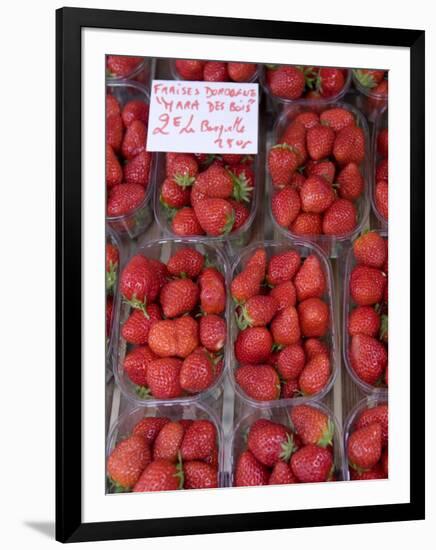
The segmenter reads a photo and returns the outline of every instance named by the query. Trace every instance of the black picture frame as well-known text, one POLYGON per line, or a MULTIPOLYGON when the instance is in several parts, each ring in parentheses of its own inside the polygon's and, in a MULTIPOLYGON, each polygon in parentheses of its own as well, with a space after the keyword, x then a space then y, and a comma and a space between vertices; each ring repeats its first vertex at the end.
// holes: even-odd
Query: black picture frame
POLYGON ((424 329, 423 293, 425 284, 424 263, 425 246, 424 189, 425 174, 424 155, 425 127, 424 119, 425 101, 425 31, 225 18, 71 8, 61 8, 56 12, 56 100, 57 104, 56 141, 57 212, 56 219, 57 286, 56 337, 57 341, 56 420, 56 540, 63 542, 74 542, 228 532, 346 524, 416 520, 425 518, 424 437, 424 329), (420 321, 411 325, 411 347, 410 396, 411 410, 410 481, 410 503, 399 504, 239 514, 93 523, 82 523, 81 418, 81 278, 81 144, 81 30, 85 27, 251 37, 406 47, 410 49, 411 69, 411 136, 410 163, 411 207, 411 317, 420 321))

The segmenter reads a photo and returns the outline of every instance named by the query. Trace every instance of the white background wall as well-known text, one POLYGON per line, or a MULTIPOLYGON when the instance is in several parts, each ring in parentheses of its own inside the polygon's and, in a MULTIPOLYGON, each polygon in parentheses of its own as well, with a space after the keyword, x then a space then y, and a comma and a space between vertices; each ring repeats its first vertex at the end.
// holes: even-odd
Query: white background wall
MULTIPOLYGON (((62 6, 62 2, 48 1, 42 2, 7 2, 2 7, 0 74, 1 113, 0 118, 0 225, 0 278, 3 291, 0 305, 1 343, 1 426, 0 459, 1 545, 7 549, 23 548, 35 550, 53 547, 54 493, 54 288, 55 90, 55 9, 62 6)), ((435 19, 430 10, 431 3, 420 0, 405 5, 369 0, 358 2, 342 1, 280 2, 270 0, 255 6, 253 1, 222 1, 218 3, 165 0, 150 2, 128 0, 97 2, 74 0, 73 6, 285 20, 425 29, 427 33, 427 68, 435 64, 433 33, 436 29, 435 19)), ((221 548, 225 545, 259 548, 267 547, 357 549, 413 546, 435 533, 434 499, 428 499, 427 521, 417 522, 216 535, 153 540, 103 543, 106 548, 137 548, 145 546, 163 549, 221 548)), ((430 97, 431 83, 435 76, 427 70, 427 318, 428 366, 426 391, 429 417, 435 417, 433 363, 436 359, 431 338, 436 328, 429 314, 435 308, 432 278, 434 274, 434 257, 430 257, 435 227, 433 179, 430 132, 436 123, 430 97)), ((427 478, 428 496, 435 488, 432 462, 435 458, 434 429, 432 442, 429 423, 427 440, 429 449, 427 478)), ((429 549, 430 543, 420 544, 429 549)))

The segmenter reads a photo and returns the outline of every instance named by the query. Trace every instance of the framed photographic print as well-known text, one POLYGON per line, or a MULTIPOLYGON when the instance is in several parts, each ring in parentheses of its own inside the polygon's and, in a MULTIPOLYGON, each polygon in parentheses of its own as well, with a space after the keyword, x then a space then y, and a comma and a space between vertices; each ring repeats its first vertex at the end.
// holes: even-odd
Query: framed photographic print
POLYGON ((64 8, 57 12, 57 540, 67 542, 424 519, 424 298, 424 31, 64 8))

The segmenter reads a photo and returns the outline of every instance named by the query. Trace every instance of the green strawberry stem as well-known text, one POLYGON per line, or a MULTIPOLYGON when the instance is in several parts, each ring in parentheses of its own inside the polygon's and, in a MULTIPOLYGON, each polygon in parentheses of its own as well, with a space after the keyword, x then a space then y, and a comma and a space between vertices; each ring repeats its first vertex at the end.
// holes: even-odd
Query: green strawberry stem
POLYGON ((160 202, 164 210, 164 213, 168 221, 171 221, 174 217, 178 210, 177 208, 173 208, 168 205, 163 199, 161 195, 160 200, 160 202))
POLYGON ((113 263, 111 260, 109 266, 109 271, 106 271, 106 289, 108 293, 112 294, 115 286, 117 275, 117 273, 118 263, 113 263))
POLYGON ((243 174, 239 177, 230 171, 228 171, 232 179, 233 183, 233 189, 232 196, 236 201, 243 202, 250 202, 250 197, 252 190, 253 192, 253 187, 250 187, 247 179, 245 175, 243 174))
POLYGON ((240 306, 241 312, 239 316, 235 311, 235 313, 236 321, 239 329, 241 330, 245 330, 247 328, 252 326, 252 320, 249 315, 245 306, 240 306))
POLYGON ((137 299, 135 294, 134 294, 131 300, 124 299, 125 303, 129 304, 132 308, 137 309, 138 309, 143 312, 144 315, 149 321, 150 317, 146 309, 146 302, 145 298, 143 302, 137 299))
POLYGON ((322 447, 326 447, 332 444, 333 437, 334 433, 334 425, 333 423, 329 418, 327 424, 327 429, 324 431, 322 436, 317 443, 318 445, 322 447))
POLYGON ((353 73, 356 78, 362 86, 370 88, 374 88, 377 85, 372 75, 370 74, 357 69, 358 70, 353 70, 353 73))
POLYGON ((114 493, 122 493, 129 492, 130 490, 130 488, 121 486, 121 485, 113 480, 108 475, 108 479, 110 487, 110 491, 114 493))
POLYGON ((388 335, 388 316, 384 314, 382 316, 381 314, 381 319, 380 338, 382 340, 386 340, 386 339, 388 335))
POLYGON ((227 216, 226 222, 221 232, 223 234, 221 235, 226 235, 231 232, 232 229, 235 222, 235 213, 233 209, 232 210, 231 214, 227 216))
POLYGON ((280 344, 274 343, 272 346, 272 352, 281 351, 284 347, 284 346, 280 344))
POLYGON ((185 188, 190 186, 194 183, 195 179, 196 178, 191 176, 184 174, 186 175, 175 175, 174 180, 180 187, 185 188))
POLYGON ((142 399, 148 399, 152 398, 152 396, 149 388, 148 388, 144 386, 136 386, 135 391, 139 398, 140 397, 142 399))
POLYGON ((296 447, 294 443, 293 436, 289 434, 287 434, 287 441, 283 443, 282 444, 282 451, 280 454, 280 459, 286 462, 288 462, 291 456, 296 449, 296 447))

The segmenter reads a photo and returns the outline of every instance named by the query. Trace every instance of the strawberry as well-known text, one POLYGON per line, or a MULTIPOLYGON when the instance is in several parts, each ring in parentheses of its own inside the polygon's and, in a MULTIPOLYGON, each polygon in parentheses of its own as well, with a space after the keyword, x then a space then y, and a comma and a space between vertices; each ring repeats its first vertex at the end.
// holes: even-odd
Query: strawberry
POLYGON ((193 422, 187 429, 181 445, 181 455, 183 460, 202 460, 208 457, 213 451, 215 447, 217 437, 215 425, 210 421, 205 419, 201 419, 193 422))
POLYGON ((231 292, 234 300, 239 303, 243 303, 253 296, 259 294, 262 280, 263 280, 264 276, 260 279, 259 269, 255 268, 246 268, 242 272, 236 275, 231 284, 231 292))
POLYGON ((152 395, 158 399, 169 399, 182 396, 183 391, 181 387, 179 378, 182 361, 172 357, 167 357, 165 358, 159 358, 149 363, 147 373, 147 379, 149 388, 152 395))
POLYGON ((208 61, 205 65, 203 71, 203 78, 205 81, 218 82, 225 82, 229 80, 229 77, 227 69, 227 64, 222 62, 214 62, 208 61))
POLYGON ((320 92, 323 97, 332 97, 337 95, 341 92, 344 87, 345 83, 345 78, 342 70, 338 68, 333 68, 326 67, 320 68, 318 80, 319 80, 319 86, 320 92))
POLYGON ((321 213, 328 209, 331 206, 335 199, 335 194, 332 187, 323 177, 317 176, 309 176, 306 180, 302 187, 300 193, 302 211, 314 213, 321 213))
MULTIPOLYGON (((147 345, 136 347, 126 355, 123 364, 123 369, 126 374, 133 383, 141 387, 146 387, 148 384, 148 377, 147 379, 148 368, 151 362, 158 358, 147 345)), ((145 391, 144 396, 148 395, 145 391)))
POLYGON ((234 210, 235 218, 234 224, 232 228, 232 232, 236 231, 243 226, 246 222, 250 215, 250 211, 248 209, 243 203, 233 200, 228 200, 234 210))
POLYGON ((385 448, 388 444, 388 436, 389 432, 388 427, 388 405, 384 403, 379 405, 366 409, 361 413, 356 421, 355 425, 355 429, 359 429, 367 426, 374 423, 379 423, 381 427, 381 435, 382 447, 385 448))
POLYGON ((203 255, 194 248, 183 248, 174 253, 170 258, 167 264, 168 273, 176 277, 188 277, 192 279, 198 277, 203 268, 205 259, 203 255))
POLYGON ((280 397, 284 399, 299 397, 300 393, 298 381, 299 380, 292 379, 288 379, 290 380, 283 381, 283 383, 281 389, 280 397))
POLYGON ((379 479, 386 479, 386 475, 381 466, 377 464, 377 465, 372 468, 368 470, 362 471, 361 470, 357 471, 352 468, 350 472, 350 480, 356 480, 363 481, 379 479))
POLYGON ((271 205, 274 218, 280 226, 288 228, 299 214, 301 208, 301 204, 299 195, 295 189, 289 186, 287 186, 273 196, 271 205))
POLYGON ((375 178, 376 182, 383 180, 388 181, 388 167, 389 163, 387 157, 386 159, 382 159, 378 164, 376 170, 376 174, 375 178))
POLYGON ((316 408, 305 404, 297 405, 291 409, 290 414, 291 420, 304 445, 312 444, 324 447, 332 445, 334 430, 334 425, 327 414, 316 408))
POLYGON ((270 476, 268 484, 271 485, 277 485, 298 483, 297 479, 293 473, 291 467, 287 463, 282 461, 278 461, 274 466, 270 476))
POLYGON ((143 202, 145 197, 144 187, 137 184, 126 183, 124 184, 116 185, 111 188, 108 198, 107 211, 107 215, 110 217, 117 217, 129 214, 136 210, 143 202))
POLYGON ((254 76, 257 70, 257 65, 253 63, 246 63, 228 62, 227 67, 228 73, 231 80, 237 82, 247 82, 251 80, 254 76))
POLYGON ((241 154, 222 154, 221 157, 223 162, 227 165, 234 166, 239 164, 243 162, 244 156, 241 154))
POLYGON ((112 95, 107 93, 106 98, 106 118, 107 118, 114 115, 120 115, 121 111, 120 106, 117 99, 112 95))
POLYGON ((167 267, 164 263, 156 259, 148 258, 148 262, 153 273, 158 290, 160 291, 166 283, 169 278, 167 267))
POLYGON ((190 419, 180 419, 179 422, 182 426, 184 430, 184 433, 186 433, 187 429, 193 424, 194 420, 190 419))
POLYGON ((350 313, 348 321, 348 333, 352 336, 359 334, 364 334, 368 336, 375 337, 379 334, 380 328, 380 317, 373 307, 369 306, 358 306, 350 313))
POLYGON ((190 205, 191 199, 191 189, 188 187, 181 187, 173 179, 166 178, 162 184, 160 200, 161 203, 166 210, 168 219, 178 214, 171 209, 178 209, 190 205))
POLYGON ((278 399, 280 394, 280 381, 277 373, 275 369, 269 365, 250 365, 246 364, 238 368, 235 372, 235 378, 237 383, 248 396, 256 400, 263 401, 268 401, 278 399))
MULTIPOLYGON (((254 430, 250 430, 247 440, 247 444, 248 448, 258 461, 269 467, 273 467, 275 463, 281 460, 288 462, 294 449, 293 439, 289 429, 278 423, 270 421, 265 421, 261 426, 254 430)), ((253 427, 257 424, 254 422, 253 427)))
POLYGON ((233 209, 229 202, 223 199, 217 198, 213 198, 204 200, 198 203, 195 208, 195 213, 200 225, 207 235, 214 236, 220 236, 228 234, 232 230, 235 219, 235 214, 233 209))
POLYGON ((196 283, 189 279, 175 279, 165 284, 160 293, 160 301, 162 308, 162 310, 166 318, 174 318, 190 312, 197 304, 199 297, 199 289, 196 283))
POLYGON ((280 140, 283 144, 288 146, 297 156, 298 165, 304 164, 307 159, 307 151, 306 142, 307 130, 304 124, 295 120, 287 126, 280 140))
POLYGON ((132 183, 142 185, 143 187, 147 187, 149 180, 152 156, 150 152, 146 151, 142 151, 137 155, 126 163, 123 168, 124 180, 127 183, 132 183))
POLYGON ((234 484, 236 487, 268 485, 270 474, 268 468, 259 462, 249 450, 242 452, 238 459, 235 470, 235 475, 234 484))
POLYGON ((219 464, 218 448, 215 446, 211 454, 203 460, 206 464, 209 464, 215 468, 218 468, 219 464))
POLYGON ((152 445, 161 429, 170 421, 168 418, 162 417, 145 417, 137 423, 134 427, 132 431, 132 435, 137 435, 142 437, 146 440, 149 445, 152 445))
POLYGON ((335 186, 338 188, 338 193, 341 198, 352 200, 356 200, 363 193, 364 187, 364 180, 356 163, 352 162, 344 166, 338 175, 335 186))
POLYGON ((145 151, 147 136, 147 129, 144 123, 139 120, 134 120, 126 130, 123 140, 121 148, 122 153, 125 159, 129 160, 132 159, 141 152, 145 151))
POLYGON ((153 450, 153 460, 163 459, 175 463, 177 463, 178 455, 184 434, 184 430, 181 424, 176 421, 172 421, 165 424, 161 429, 155 440, 153 450))
POLYGON ((208 198, 214 198, 227 199, 232 195, 233 189, 233 180, 230 172, 220 165, 212 164, 209 168, 199 174, 195 182, 194 187, 202 193, 208 198))
POLYGON ((383 80, 385 72, 384 70, 360 69, 354 69, 353 73, 355 77, 363 87, 370 88, 374 88, 383 80))
POLYGON ((358 334, 352 337, 350 349, 350 357, 351 365, 357 376, 366 383, 373 386, 381 379, 388 360, 387 352, 384 346, 378 339, 362 334, 358 334))
POLYGON ((352 202, 346 199, 341 198, 334 201, 330 207, 325 212, 322 224, 323 233, 330 235, 338 235, 336 236, 344 235, 352 231, 356 227, 357 221, 357 213, 356 208, 352 202))
POLYGON ((348 126, 337 132, 333 147, 333 154, 338 164, 342 166, 351 162, 359 164, 365 159, 365 136, 363 131, 361 128, 354 126, 348 126))
POLYGON ((268 167, 271 177, 272 182, 274 186, 282 186, 290 184, 292 176, 295 171, 298 167, 299 163, 298 157, 296 153, 290 146, 284 143, 273 146, 269 151, 268 156, 268 167))
POLYGON ((108 189, 112 188, 113 186, 121 184, 123 179, 123 171, 120 164, 118 159, 112 147, 108 144, 106 148, 106 184, 108 189))
POLYGON ((149 110, 149 105, 141 100, 135 99, 127 102, 124 106, 121 115, 124 125, 127 129, 135 120, 139 120, 147 126, 148 122, 149 110))
POLYGON ((184 187, 192 185, 198 173, 198 165, 194 157, 188 154, 185 154, 176 154, 171 163, 167 167, 167 177, 175 181, 179 186, 184 187))
POLYGON ((206 314, 220 314, 224 312, 226 307, 226 293, 225 282, 222 274, 215 267, 207 267, 202 272, 198 280, 200 288, 200 303, 202 312, 206 314))
POLYGON ((307 176, 318 176, 323 178, 331 185, 333 184, 335 176, 336 170, 334 163, 328 160, 322 160, 318 161, 309 161, 306 166, 307 176))
POLYGON ((156 276, 156 272, 152 263, 146 257, 139 255, 135 255, 129 261, 122 271, 120 279, 120 290, 123 297, 132 307, 142 310, 147 317, 148 314, 145 308, 146 303, 152 302, 156 299, 160 289, 160 285, 159 280, 156 276))
POLYGON ((110 337, 109 336, 111 332, 111 328, 114 304, 113 303, 113 296, 109 295, 106 298, 106 337, 110 337))
POLYGON ((304 352, 305 350, 307 360, 311 360, 313 358, 317 355, 322 354, 329 356, 329 352, 327 347, 324 342, 318 339, 314 338, 309 338, 304 341, 304 352))
POLYGON ((388 469, 389 471, 388 464, 389 463, 388 456, 388 449, 385 449, 383 452, 381 460, 381 465, 383 472, 384 473, 387 478, 388 476, 388 469))
POLYGON ((377 151, 380 156, 387 158, 388 156, 388 129, 384 127, 379 133, 377 137, 377 151))
POLYGON ((294 123, 300 123, 307 129, 308 129, 315 126, 319 124, 320 120, 320 118, 316 112, 310 111, 300 112, 296 117, 295 116, 294 123))
POLYGON ((296 305, 296 290, 293 281, 286 281, 279 284, 271 289, 270 296, 276 299, 277 305, 277 311, 281 311, 285 308, 296 305))
POLYGON ((110 74, 115 76, 122 77, 126 77, 130 75, 138 66, 143 60, 143 57, 131 56, 108 55, 106 60, 107 68, 110 74))
POLYGON ((106 292, 112 292, 116 282, 118 266, 119 262, 119 252, 117 247, 111 243, 106 243, 106 292))
POLYGON ((199 223, 193 208, 188 207, 184 207, 177 212, 173 218, 171 227, 173 232, 177 235, 182 236, 189 236, 202 235, 205 233, 199 223))
POLYGON ((133 492, 167 491, 181 489, 183 485, 183 477, 179 467, 175 464, 166 460, 155 460, 148 465, 142 473, 139 479, 133 488, 133 492))
POLYGON ((322 299, 315 297, 313 298, 309 298, 305 300, 298 305, 298 310, 301 332, 304 337, 321 337, 325 335, 329 328, 329 307, 322 299))
POLYGON ((350 293, 352 298, 356 304, 361 306, 368 305, 373 305, 382 301, 387 278, 384 273, 378 269, 371 267, 367 267, 362 265, 358 265, 352 270, 350 278, 350 293))
POLYGON ((206 62, 199 60, 186 60, 180 59, 175 61, 175 64, 177 71, 182 78, 186 80, 196 80, 200 81, 203 80, 203 70, 206 62))
POLYGON ((185 391, 191 394, 195 394, 205 390, 210 387, 215 379, 215 370, 212 358, 208 352, 202 348, 198 348, 192 352, 184 361, 180 371, 180 385, 185 391))
POLYGON ((388 185, 387 181, 380 180, 376 182, 375 195, 375 202, 376 206, 382 217, 386 220, 388 220, 388 185))
POLYGON ((308 444, 296 451, 291 458, 291 467, 292 471, 299 481, 304 483, 317 482, 323 482, 328 481, 332 474, 333 466, 333 460, 331 452, 327 449, 313 444, 308 444))
POLYGON ((288 251, 279 253, 272 256, 269 261, 266 278, 269 285, 276 285, 292 279, 300 267, 301 263, 301 259, 299 253, 293 249, 288 251))
POLYGON ((292 100, 298 99, 303 93, 305 86, 305 77, 303 71, 296 67, 283 65, 273 69, 267 67, 267 79, 272 95, 285 99, 292 100))
POLYGON ((319 354, 310 359, 306 364, 299 378, 299 385, 303 395, 314 395, 322 391, 327 384, 329 380, 331 372, 331 367, 329 357, 323 354, 319 354))
POLYGON ((220 351, 224 346, 226 339, 226 331, 227 329, 225 320, 217 315, 213 314, 200 317, 199 330, 200 343, 209 351, 214 352, 220 351))
POLYGON ((295 307, 289 307, 284 309, 276 315, 270 325, 272 336, 274 343, 280 346, 286 346, 296 344, 299 340, 301 335, 298 314, 295 307))
POLYGON ((237 361, 241 364, 259 364, 265 362, 268 358, 273 344, 271 335, 267 328, 263 327, 255 327, 251 328, 248 328, 239 332, 235 344, 235 354, 237 361))
POLYGON ((129 489, 136 483, 145 467, 151 462, 151 452, 148 444, 142 436, 133 435, 128 438, 120 442, 111 453, 108 459, 107 466, 107 473, 111 481, 115 486, 116 490, 121 491, 129 489))
POLYGON ((320 261, 315 254, 310 254, 304 261, 297 273, 294 280, 295 287, 298 301, 303 301, 309 298, 320 297, 324 295, 326 288, 326 280, 322 266, 320 261))
POLYGON ((121 117, 119 114, 114 114, 106 118, 106 144, 112 147, 117 154, 120 150, 123 139, 123 125, 121 117))
POLYGON ((277 370, 280 376, 283 380, 298 379, 304 367, 306 358, 304 350, 300 343, 298 343, 286 347, 279 352, 277 362, 277 370))
POLYGON ((157 356, 161 357, 169 357, 176 356, 185 358, 198 347, 198 324, 191 316, 184 316, 174 320, 155 321, 150 329, 148 339, 150 347, 157 356))
POLYGON ((347 444, 347 450, 348 460, 351 467, 359 471, 373 468, 381 458, 382 451, 381 440, 381 427, 379 423, 374 423, 354 431, 349 437, 347 444))
POLYGON ((307 130, 306 140, 308 155, 314 160, 319 160, 330 156, 333 150, 333 145, 335 141, 335 133, 331 127, 320 124, 307 130))
POLYGON ((354 126, 355 122, 353 113, 344 108, 339 107, 336 107, 325 110, 320 116, 320 122, 324 125, 328 126, 336 132, 338 132, 344 128, 350 126, 354 126))
POLYGON ((292 224, 290 229, 294 234, 299 235, 319 235, 322 231, 322 219, 319 214, 307 213, 300 213, 297 217, 292 224))
POLYGON ((241 312, 239 316, 237 316, 237 322, 240 329, 245 329, 248 327, 260 327, 265 326, 270 323, 277 311, 278 305, 274 297, 269 295, 265 296, 261 295, 257 295, 248 299, 244 306, 241 306, 241 312))
POLYGON ((218 488, 218 481, 217 468, 201 461, 189 461, 184 463, 183 467, 184 473, 184 489, 203 489, 218 488))
POLYGON ((196 208, 200 202, 201 202, 208 198, 205 193, 203 193, 200 186, 196 184, 194 184, 191 189, 191 196, 190 194, 191 206, 194 208, 196 208))
POLYGON ((361 236, 357 238, 353 244, 353 251, 357 263, 370 267, 378 268, 382 269, 387 257, 387 249, 385 241, 380 234, 373 231, 371 231, 361 235, 361 236))

